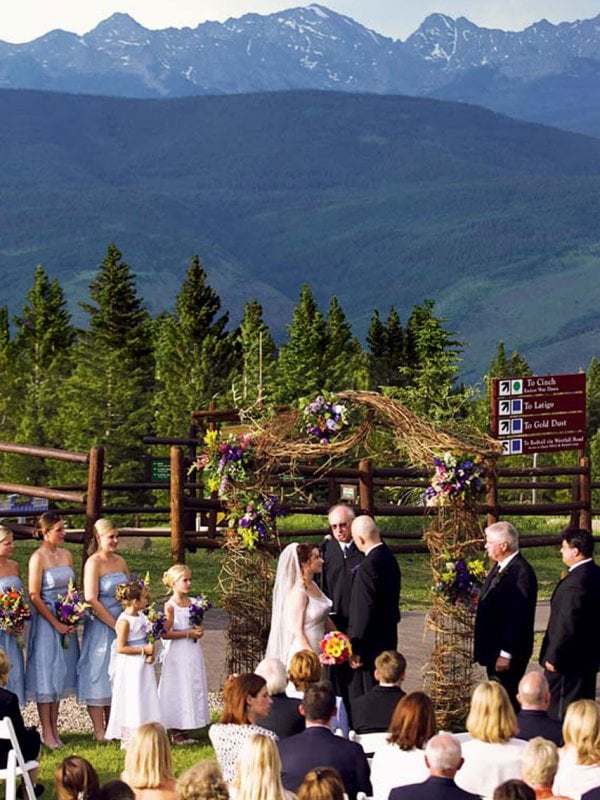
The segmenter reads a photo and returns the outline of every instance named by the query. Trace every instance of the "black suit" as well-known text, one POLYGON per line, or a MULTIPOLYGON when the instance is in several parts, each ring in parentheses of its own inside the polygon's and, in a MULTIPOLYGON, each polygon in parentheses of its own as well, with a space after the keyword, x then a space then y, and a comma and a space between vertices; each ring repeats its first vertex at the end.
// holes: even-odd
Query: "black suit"
POLYGON ((556 672, 545 671, 552 697, 549 714, 562 719, 569 703, 577 699, 595 699, 596 677, 600 664, 600 568, 592 560, 570 569, 565 578, 559 582, 553 593, 550 604, 550 615, 540 654, 540 663, 544 666, 547 661, 555 667, 556 672))
POLYGON ((323 544, 321 550, 324 561, 322 575, 322 590, 333 602, 332 619, 337 629, 345 633, 348 632, 351 592, 355 568, 360 564, 364 557, 352 541, 347 545, 348 549, 345 556, 341 544, 334 538, 327 538, 323 544))
POLYGON ((547 712, 543 710, 521 710, 517 716, 517 722, 519 727, 518 738, 528 741, 533 738, 539 736, 554 742, 558 746, 562 746, 563 742, 562 731, 562 724, 558 720, 552 719, 548 716, 547 712))
POLYGON ((357 792, 361 791, 371 796, 370 770, 362 747, 356 743, 334 735, 330 729, 322 726, 308 727, 301 733, 278 742, 282 765, 282 781, 285 788, 296 793, 308 772, 320 766, 332 767, 338 770, 344 784, 345 791, 351 800, 355 800, 357 792))
POLYGON ((277 694, 270 696, 273 702, 268 715, 260 719, 260 726, 272 731, 278 735, 280 739, 294 735, 301 732, 305 727, 305 718, 300 714, 299 707, 301 701, 295 698, 286 697, 285 693, 277 694))
MULTIPOLYGON (((26 728, 23 719, 19 706, 17 695, 3 688, 0 688, 0 718, 9 717, 12 723, 25 762, 38 758, 41 742, 39 732, 34 728, 26 728)), ((6 767, 8 753, 12 747, 9 740, 0 740, 0 767, 6 767)))
POLYGON ((482 588, 476 614, 474 641, 474 659, 487 668, 488 677, 499 681, 507 691, 516 711, 520 710, 516 700, 518 684, 525 671, 532 653, 534 632, 534 623, 537 594, 537 581, 533 569, 518 551, 504 569, 500 570, 497 565, 490 571, 482 588), (496 672, 495 665, 502 649, 512 655, 509 670, 496 672))
POLYGON ((600 787, 596 787, 589 790, 581 795, 581 800, 600 800, 600 787))
POLYGON ((350 689, 351 698, 356 697, 372 688, 375 683, 373 674, 375 657, 385 650, 397 650, 397 626, 400 619, 399 607, 401 579, 400 570, 395 557, 386 545, 382 543, 372 548, 368 553, 356 571, 351 594, 349 633, 354 653, 361 657, 364 667, 355 671, 350 689))
POLYGON ((354 699, 352 709, 352 719, 353 729, 358 733, 383 732, 387 731, 395 708, 400 699, 405 696, 405 692, 398 686, 382 686, 378 685, 366 693, 354 699))
POLYGON ((422 783, 397 787, 391 790, 389 796, 389 800, 480 800, 480 796, 467 792, 456 785, 453 779, 449 778, 431 776, 422 783))

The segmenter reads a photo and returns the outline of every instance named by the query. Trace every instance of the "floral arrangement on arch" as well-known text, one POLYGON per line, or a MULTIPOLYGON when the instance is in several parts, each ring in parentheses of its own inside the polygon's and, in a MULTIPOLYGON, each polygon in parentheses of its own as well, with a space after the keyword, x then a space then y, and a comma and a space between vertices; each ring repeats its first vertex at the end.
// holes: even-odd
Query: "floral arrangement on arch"
POLYGON ((464 607, 471 611, 475 611, 479 598, 479 591, 485 579, 487 572, 483 559, 479 558, 468 560, 462 557, 452 560, 448 557, 444 571, 440 573, 439 579, 432 589, 433 593, 444 598, 452 605, 464 607))
POLYGON ((251 434, 231 434, 224 438, 218 430, 208 430, 204 437, 205 449, 191 466, 188 474, 196 470, 202 469, 204 482, 209 492, 217 492, 220 498, 225 498, 230 483, 245 484, 249 479, 249 471, 253 457, 252 438, 251 434))
POLYGON ((476 459, 470 458, 460 460, 451 453, 447 452, 441 457, 434 458, 435 472, 423 495, 425 504, 431 506, 447 505, 453 503, 463 503, 467 500, 476 499, 481 493, 484 487, 483 474, 480 463, 476 459))
MULTIPOLYGON (((332 439, 348 424, 348 414, 346 406, 337 402, 335 398, 323 394, 317 396, 314 400, 304 405, 302 413, 302 422, 305 432, 318 440, 320 444, 330 444, 332 439)), ((307 403, 304 398, 300 403, 307 403)))
POLYGON ((243 494, 238 497, 236 504, 232 506, 230 513, 228 536, 230 540, 234 539, 246 549, 253 550, 268 543, 276 538, 276 518, 285 515, 276 496, 254 496, 247 494, 243 494))

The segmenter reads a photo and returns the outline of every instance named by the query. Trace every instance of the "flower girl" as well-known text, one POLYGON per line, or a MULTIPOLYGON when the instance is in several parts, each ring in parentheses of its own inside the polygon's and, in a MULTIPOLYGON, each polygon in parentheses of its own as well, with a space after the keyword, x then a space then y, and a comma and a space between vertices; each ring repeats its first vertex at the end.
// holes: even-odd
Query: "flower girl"
POLYGON ((174 745, 195 743, 193 739, 188 738, 185 732, 205 726, 209 723, 208 694, 206 671, 202 647, 199 641, 204 632, 200 622, 204 609, 210 605, 202 597, 190 599, 189 594, 191 587, 191 571, 184 565, 179 564, 173 566, 163 574, 163 582, 172 597, 165 605, 167 631, 163 645, 165 652, 160 683, 158 688, 163 724, 172 731, 174 745))
POLYGON ((128 583, 122 584, 117 588, 116 597, 123 606, 123 611, 119 616, 116 623, 116 640, 113 645, 110 669, 113 685, 111 711, 105 735, 106 739, 120 739, 122 748, 126 747, 135 730, 145 722, 161 722, 161 716, 153 665, 154 659, 154 644, 148 642, 148 633, 149 623, 143 611, 148 606, 149 594, 143 582, 135 579, 128 583))

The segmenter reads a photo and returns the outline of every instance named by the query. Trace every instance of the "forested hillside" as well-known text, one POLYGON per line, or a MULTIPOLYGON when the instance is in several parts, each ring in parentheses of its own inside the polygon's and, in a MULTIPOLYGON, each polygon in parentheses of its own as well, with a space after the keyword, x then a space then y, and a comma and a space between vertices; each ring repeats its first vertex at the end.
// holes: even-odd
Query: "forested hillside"
POLYGON ((600 286, 596 278, 600 257, 600 141, 516 121, 474 107, 415 98, 306 92, 142 101, 3 90, 0 94, 0 203, 0 273, 3 278, 2 300, 14 311, 25 294, 36 264, 60 279, 77 323, 86 323, 77 306, 110 242, 116 242, 128 256, 152 315, 171 306, 191 255, 199 252, 209 279, 236 320, 250 297, 259 299, 276 340, 281 340, 301 285, 309 283, 322 307, 336 294, 350 318, 354 334, 364 338, 374 307, 384 314, 394 305, 404 323, 415 305, 435 297, 437 309, 468 345, 463 366, 467 379, 481 376, 500 337, 523 353, 536 371, 571 371, 587 364, 596 351, 600 286))

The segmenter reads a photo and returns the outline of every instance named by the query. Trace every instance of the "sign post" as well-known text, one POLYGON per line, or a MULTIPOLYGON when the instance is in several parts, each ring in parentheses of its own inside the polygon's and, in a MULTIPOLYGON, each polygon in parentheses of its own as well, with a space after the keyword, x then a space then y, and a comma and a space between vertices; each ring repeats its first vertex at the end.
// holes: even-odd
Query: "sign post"
POLYGON ((495 378, 492 382, 492 435, 501 441, 504 455, 517 455, 568 450, 583 450, 585 443, 586 417, 586 373, 562 375, 530 376, 510 378, 495 378))

